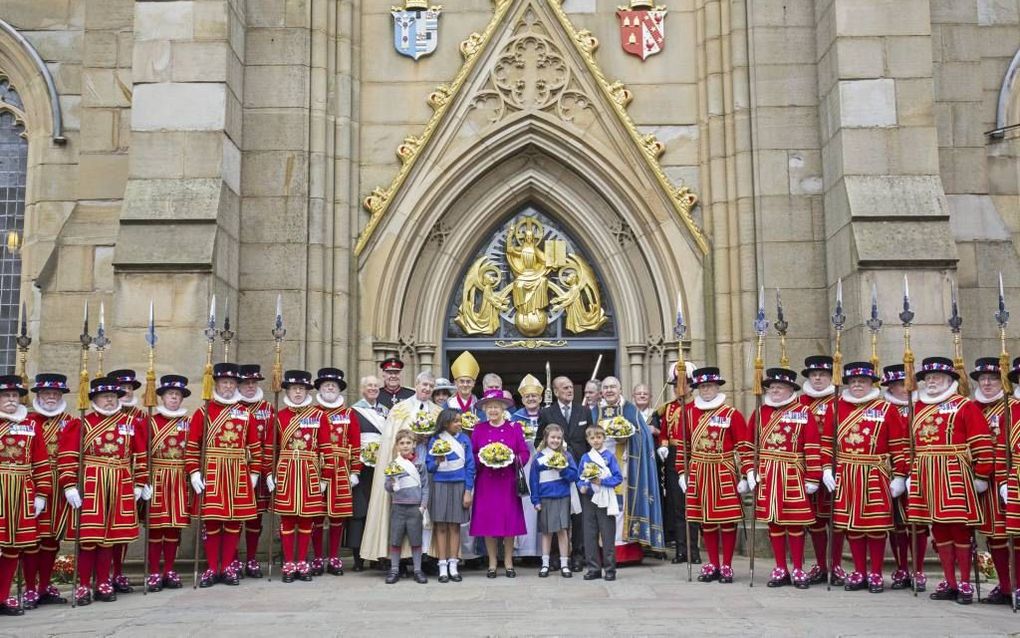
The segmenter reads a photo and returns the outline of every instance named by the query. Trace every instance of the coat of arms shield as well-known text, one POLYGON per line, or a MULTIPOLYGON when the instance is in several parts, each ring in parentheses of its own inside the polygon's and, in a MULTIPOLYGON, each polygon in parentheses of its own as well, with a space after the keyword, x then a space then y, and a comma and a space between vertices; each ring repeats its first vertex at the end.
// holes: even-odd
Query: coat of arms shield
POLYGON ((621 6, 617 13, 620 25, 621 44, 625 52, 632 54, 644 60, 651 55, 658 53, 663 49, 665 36, 664 23, 667 12, 666 7, 659 7, 644 9, 628 9, 621 6))
POLYGON ((438 41, 438 21, 442 6, 426 7, 422 5, 417 6, 413 0, 408 2, 406 8, 393 8, 391 12, 394 20, 394 46, 398 53, 412 58, 416 60, 435 51, 438 41))

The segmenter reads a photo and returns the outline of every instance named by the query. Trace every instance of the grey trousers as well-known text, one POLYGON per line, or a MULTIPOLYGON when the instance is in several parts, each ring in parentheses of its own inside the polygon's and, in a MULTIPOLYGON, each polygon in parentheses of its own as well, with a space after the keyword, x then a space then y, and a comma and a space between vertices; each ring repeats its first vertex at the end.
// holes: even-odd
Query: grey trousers
POLYGON ((608 514, 606 509, 598 507, 592 503, 591 492, 580 495, 582 506, 582 520, 586 565, 588 570, 597 572, 603 569, 607 571, 615 571, 616 567, 615 545, 616 535, 616 518, 608 514), (601 536, 602 544, 600 561, 599 535, 601 536))

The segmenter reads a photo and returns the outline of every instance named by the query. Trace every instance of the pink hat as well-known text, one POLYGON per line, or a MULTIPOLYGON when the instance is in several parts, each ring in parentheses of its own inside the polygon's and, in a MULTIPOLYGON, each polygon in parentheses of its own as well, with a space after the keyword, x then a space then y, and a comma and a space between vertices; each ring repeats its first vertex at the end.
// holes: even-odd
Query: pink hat
POLYGON ((512 397, 509 392, 496 388, 487 390, 478 402, 478 405, 484 409, 485 404, 491 401, 497 401, 503 403, 506 408, 513 407, 514 403, 512 397))

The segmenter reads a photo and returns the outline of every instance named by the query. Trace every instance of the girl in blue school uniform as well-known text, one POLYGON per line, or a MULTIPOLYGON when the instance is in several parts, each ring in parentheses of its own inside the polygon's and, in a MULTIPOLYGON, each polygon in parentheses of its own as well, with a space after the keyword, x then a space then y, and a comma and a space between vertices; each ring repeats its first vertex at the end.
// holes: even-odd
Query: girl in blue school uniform
POLYGON ((569 565, 569 536, 571 508, 571 489, 578 476, 577 466, 564 441, 563 431, 559 425, 547 424, 531 468, 529 481, 532 503, 537 511, 538 530, 541 537, 542 563, 538 577, 548 577, 550 569, 550 553, 553 533, 557 535, 560 554, 560 573, 563 578, 573 577, 569 565))
POLYGON ((475 463, 470 437, 461 431, 461 411, 452 409, 444 409, 437 418, 435 434, 427 442, 426 467, 431 479, 431 493, 429 501, 429 513, 432 524, 438 562, 440 583, 462 581, 458 566, 461 524, 469 522, 473 496, 475 475, 475 463))

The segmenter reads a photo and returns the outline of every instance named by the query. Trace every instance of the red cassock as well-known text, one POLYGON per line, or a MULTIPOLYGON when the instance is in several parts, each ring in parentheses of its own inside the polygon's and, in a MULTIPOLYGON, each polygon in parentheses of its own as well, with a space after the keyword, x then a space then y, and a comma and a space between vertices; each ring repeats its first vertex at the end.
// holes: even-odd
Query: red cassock
POLYGON ((186 414, 174 417, 169 417, 158 411, 152 418, 153 427, 150 452, 150 470, 152 481, 153 495, 149 503, 149 523, 151 528, 184 528, 190 523, 189 502, 193 493, 188 476, 185 470, 185 456, 190 425, 190 416, 186 414))
MULTIPOLYGON (((909 456, 906 435, 906 425, 896 408, 881 398, 854 404, 842 398, 838 401, 838 432, 834 474, 836 483, 833 524, 838 528, 853 531, 889 531, 894 527, 893 504, 889 483, 895 477, 905 477, 909 467, 909 456)), ((833 424, 831 420, 824 423, 821 449, 823 469, 833 467, 833 424)))
POLYGON ((206 487, 200 499, 202 517, 209 520, 244 520, 256 517, 256 502, 249 475, 261 471, 262 451, 257 429, 249 412, 244 406, 236 403, 225 404, 218 401, 210 401, 208 408, 209 422, 205 423, 205 408, 200 408, 191 416, 185 460, 185 469, 188 476, 199 470, 200 458, 200 446, 203 430, 209 428, 204 438, 206 451, 204 480, 206 487))
POLYGON ((286 407, 279 411, 278 456, 274 472, 276 484, 274 495, 274 505, 276 513, 283 516, 320 517, 326 513, 324 498, 320 490, 320 482, 332 478, 331 448, 329 427, 325 412, 314 404, 299 408, 286 407))
MULTIPOLYGON (((788 405, 780 407, 762 406, 759 439, 759 463, 756 471, 758 478, 756 516, 758 520, 777 524, 802 526, 814 523, 815 517, 804 485, 806 481, 819 482, 821 475, 820 442, 819 430, 814 415, 801 403, 793 401, 788 405)), ((738 448, 742 474, 753 468, 754 432, 758 426, 757 413, 753 413, 746 434, 738 448)))
MULTIPOLYGON (((1005 429, 1007 425, 1003 416, 1005 411, 1002 399, 988 403, 978 403, 988 424, 994 448, 993 455, 993 470, 990 476, 989 489, 979 496, 982 504, 982 522, 978 530, 987 537, 1005 538, 1007 535, 1005 506, 1000 499, 1000 486, 1006 483, 1008 473, 1007 469, 1005 429)), ((1012 419, 1011 423, 1016 423, 1016 419, 1020 414, 1020 402, 1010 396, 1009 401, 1012 419)))
MULTIPOLYGON (((814 398, 802 393, 798 399, 815 417, 815 422, 818 428, 819 441, 826 426, 831 428, 833 412, 832 407, 835 403, 835 395, 831 394, 824 397, 814 398)), ((829 519, 832 513, 833 503, 833 498, 831 493, 823 487, 809 497, 817 519, 829 519)))
MULTIPOLYGON (((1020 460, 1020 401, 1011 398, 1011 420, 1001 424, 999 438, 1002 444, 999 448, 1001 456, 997 456, 995 461, 996 472, 1008 486, 1008 502, 1005 508, 1005 523, 1006 533, 1011 535, 1020 534, 1020 469, 1017 464, 1020 460), (1009 448, 1012 458, 1012 468, 1006 455, 1007 450, 1006 441, 1008 437, 1011 441, 1009 448)), ((992 491, 991 486, 987 492, 992 491)))
POLYGON ((40 535, 40 522, 45 530, 46 522, 33 518, 35 496, 46 497, 48 507, 52 504, 54 487, 43 433, 36 422, 26 417, 21 421, 15 421, 0 415, 0 546, 13 548, 34 546, 40 535))
MULTIPOLYGON (((76 418, 65 412, 49 417, 37 412, 29 413, 28 418, 33 421, 40 430, 47 454, 47 466, 50 473, 51 486, 59 486, 58 454, 59 438, 64 430, 73 422, 77 422, 76 418)), ((67 523, 68 509, 66 500, 62 493, 53 498, 48 500, 45 511, 38 517, 39 536, 45 538, 61 538, 65 531, 67 523)))
POLYGON ((942 402, 929 405, 919 400, 915 405, 915 413, 911 434, 914 439, 915 458, 910 473, 910 485, 907 504, 910 521, 917 523, 962 523, 976 527, 981 521, 981 509, 973 483, 974 478, 988 479, 993 469, 993 450, 988 425, 976 402, 955 393, 942 402))
MULTIPOLYGON (((138 428, 136 419, 124 412, 118 411, 108 417, 93 411, 86 415, 83 423, 76 420, 69 423, 59 437, 59 483, 61 490, 77 486, 83 503, 80 511, 81 543, 119 543, 135 540, 140 532, 133 487, 149 483, 144 425, 138 428), (79 439, 83 428, 84 433, 83 468, 83 479, 78 481, 79 439)), ((79 535, 75 525, 76 515, 70 514, 66 539, 74 539, 79 535)))
MULTIPOLYGON (((258 401, 250 403, 243 400, 239 403, 248 410, 255 425, 263 449, 267 454, 272 445, 271 434, 275 411, 272 405, 263 398, 258 401)), ((262 466, 263 472, 255 491, 257 508, 258 513, 263 513, 268 510, 271 499, 266 479, 270 464, 263 460, 262 466)))
POLYGON ((738 482, 736 452, 739 441, 747 437, 745 420, 739 411, 729 406, 721 405, 713 409, 700 409, 693 401, 688 407, 686 422, 687 435, 681 435, 680 446, 677 453, 676 469, 679 474, 686 473, 684 446, 688 440, 691 444, 690 453, 691 467, 687 482, 686 503, 688 520, 708 525, 740 521, 743 516, 740 496, 737 491, 738 482))
POLYGON ((362 467, 360 451, 361 444, 360 425, 356 412, 351 407, 344 406, 330 409, 322 408, 325 412, 328 427, 331 455, 332 476, 327 479, 327 489, 325 495, 327 515, 332 518, 350 517, 353 513, 353 497, 350 474, 360 474, 362 467))

